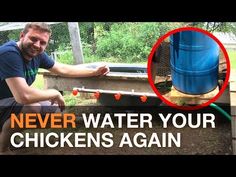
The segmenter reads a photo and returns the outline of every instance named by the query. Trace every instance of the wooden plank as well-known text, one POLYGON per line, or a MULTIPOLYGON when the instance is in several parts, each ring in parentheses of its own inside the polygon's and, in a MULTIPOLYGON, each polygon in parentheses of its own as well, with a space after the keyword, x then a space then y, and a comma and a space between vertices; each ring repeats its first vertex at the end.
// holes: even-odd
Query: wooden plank
POLYGON ((230 92, 230 101, 231 111, 231 115, 236 115, 236 92, 230 92))
POLYGON ((235 116, 236 114, 236 70, 234 69, 231 70, 230 79, 230 84, 229 82, 230 88, 230 101, 231 111, 231 115, 235 116))
POLYGON ((53 88, 62 91, 71 91, 75 87, 95 89, 110 90, 122 91, 126 91, 145 92, 154 93, 146 77, 130 77, 126 75, 126 77, 122 76, 101 76, 97 77, 79 78, 71 78, 54 75, 48 73, 43 75, 44 76, 45 88, 53 88))
POLYGON ((178 105, 189 104, 202 104, 208 101, 212 98, 218 94, 219 90, 219 88, 217 87, 212 91, 208 93, 199 95, 195 95, 187 94, 181 92, 177 90, 176 90, 173 86, 171 90, 166 96, 165 94, 165 98, 171 100, 169 101, 173 102, 178 105))
MULTIPOLYGON (((114 79, 123 80, 138 80, 142 81, 140 80, 147 82, 148 80, 148 78, 146 74, 129 73, 129 75, 126 74, 128 73, 120 72, 111 73, 113 72, 109 73, 105 76, 100 76, 95 78, 102 78, 108 80, 116 80, 114 79)), ((45 77, 50 76, 48 77, 52 76, 57 77, 66 78, 70 79, 72 77, 62 77, 58 75, 52 73, 48 71, 39 71, 38 74, 40 74, 44 76, 45 77)), ((81 78, 76 78, 79 79, 81 78)), ((91 76, 90 78, 92 78, 91 76)))
POLYGON ((236 92, 236 82, 232 81, 231 83, 230 81, 230 91, 232 92, 236 92))
POLYGON ((236 140, 233 139, 232 142, 233 151, 233 155, 236 155, 236 140))
POLYGON ((229 81, 230 89, 230 98, 231 114, 232 119, 231 122, 232 138, 232 146, 233 154, 236 155, 236 71, 235 69, 231 69, 230 80, 229 78, 230 83, 229 81))
POLYGON ((215 102, 215 103, 230 104, 230 96, 229 87, 228 85, 222 94, 215 102))
POLYGON ((230 77, 229 82, 236 82, 236 69, 231 69, 230 77))
POLYGON ((82 64, 84 59, 83 54, 81 41, 79 27, 78 22, 68 22, 68 27, 70 35, 71 45, 72 43, 72 48, 74 59, 74 64, 82 64))
POLYGON ((236 116, 234 116, 236 115, 232 116, 231 126, 232 132, 232 140, 233 154, 236 155, 236 116))

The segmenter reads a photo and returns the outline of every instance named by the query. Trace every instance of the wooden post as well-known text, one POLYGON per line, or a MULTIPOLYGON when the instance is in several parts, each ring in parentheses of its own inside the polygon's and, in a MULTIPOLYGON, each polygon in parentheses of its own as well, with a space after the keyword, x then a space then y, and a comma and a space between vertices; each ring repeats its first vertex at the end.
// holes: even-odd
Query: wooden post
MULTIPOLYGON (((231 121, 232 137, 232 147, 233 155, 236 155, 236 98, 235 100, 236 96, 236 92, 231 91, 230 95, 231 101, 231 116, 232 120, 231 121)), ((232 89, 232 86, 231 87, 232 89)))
POLYGON ((236 78, 235 80, 236 76, 236 70, 232 69, 231 68, 230 82, 229 80, 230 86, 230 97, 231 105, 230 103, 231 109, 231 114, 232 120, 231 120, 232 136, 232 146, 233 154, 236 155, 236 78))
POLYGON ((81 41, 79 27, 78 22, 68 22, 68 27, 70 35, 70 37, 72 48, 74 59, 74 64, 82 64, 84 59, 83 56, 82 46, 81 41))
POLYGON ((235 131, 236 127, 236 116, 234 115, 232 115, 232 125, 231 123, 232 127, 231 125, 232 129, 232 147, 233 155, 236 155, 236 129, 235 131))

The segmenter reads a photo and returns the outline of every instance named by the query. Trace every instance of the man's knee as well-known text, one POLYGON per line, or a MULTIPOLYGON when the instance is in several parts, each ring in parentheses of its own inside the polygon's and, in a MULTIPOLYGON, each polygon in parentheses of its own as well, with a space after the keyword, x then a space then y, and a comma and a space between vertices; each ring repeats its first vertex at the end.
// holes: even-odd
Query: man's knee
POLYGON ((31 103, 33 104, 24 105, 21 111, 23 113, 40 113, 41 111, 41 105, 38 103, 31 103))
POLYGON ((59 108, 58 105, 51 105, 51 102, 49 101, 43 101, 41 102, 35 103, 27 105, 24 106, 21 112, 24 113, 42 113, 40 114, 51 113, 58 112, 59 108))
POLYGON ((40 102, 41 108, 41 113, 43 114, 50 113, 61 112, 59 106, 56 104, 51 105, 51 102, 49 101, 42 101, 44 102, 40 102))

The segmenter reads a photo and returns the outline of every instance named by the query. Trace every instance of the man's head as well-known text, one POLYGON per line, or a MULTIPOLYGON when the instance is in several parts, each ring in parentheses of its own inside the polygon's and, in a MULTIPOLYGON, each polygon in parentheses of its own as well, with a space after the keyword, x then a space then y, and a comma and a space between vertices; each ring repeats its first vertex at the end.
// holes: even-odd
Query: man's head
POLYGON ((38 55, 43 52, 46 48, 48 44, 51 34, 51 30, 48 24, 47 24, 43 22, 30 22, 32 23, 27 23, 25 27, 20 34, 20 39, 18 43, 19 47, 20 48, 25 59, 30 60, 34 57, 38 55))
POLYGON ((50 27, 47 23, 43 22, 30 22, 32 23, 27 23, 24 28, 22 32, 25 34, 30 30, 28 29, 34 29, 42 32, 46 32, 50 34, 51 36, 51 31, 50 27))

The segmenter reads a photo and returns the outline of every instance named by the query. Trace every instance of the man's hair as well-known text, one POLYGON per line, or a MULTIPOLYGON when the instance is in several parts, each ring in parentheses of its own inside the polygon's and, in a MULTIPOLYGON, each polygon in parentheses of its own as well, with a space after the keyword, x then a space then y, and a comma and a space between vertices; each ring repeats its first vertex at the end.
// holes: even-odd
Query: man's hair
POLYGON ((39 30, 41 32, 47 32, 51 35, 52 32, 49 25, 47 23, 43 22, 29 22, 31 23, 27 23, 24 28, 22 32, 25 34, 29 31, 30 28, 37 30, 39 30))

